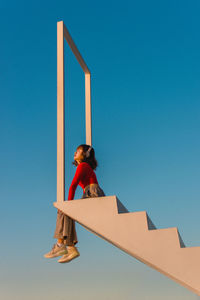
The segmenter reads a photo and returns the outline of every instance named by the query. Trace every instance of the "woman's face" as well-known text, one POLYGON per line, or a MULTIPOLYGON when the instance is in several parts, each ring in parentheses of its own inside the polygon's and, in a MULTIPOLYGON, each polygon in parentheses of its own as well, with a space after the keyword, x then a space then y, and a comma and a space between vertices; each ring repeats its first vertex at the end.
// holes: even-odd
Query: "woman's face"
POLYGON ((78 162, 79 164, 80 162, 82 157, 83 151, 83 149, 79 148, 77 148, 76 152, 74 154, 74 160, 78 162))

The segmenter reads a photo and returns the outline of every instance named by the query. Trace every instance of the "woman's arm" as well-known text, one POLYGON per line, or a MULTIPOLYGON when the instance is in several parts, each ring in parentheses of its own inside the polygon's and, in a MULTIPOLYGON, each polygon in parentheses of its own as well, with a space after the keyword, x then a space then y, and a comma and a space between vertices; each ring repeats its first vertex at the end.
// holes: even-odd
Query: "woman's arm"
POLYGON ((75 175, 70 186, 68 196, 68 200, 73 200, 74 198, 75 192, 79 182, 83 177, 84 175, 84 164, 79 164, 77 167, 75 175))

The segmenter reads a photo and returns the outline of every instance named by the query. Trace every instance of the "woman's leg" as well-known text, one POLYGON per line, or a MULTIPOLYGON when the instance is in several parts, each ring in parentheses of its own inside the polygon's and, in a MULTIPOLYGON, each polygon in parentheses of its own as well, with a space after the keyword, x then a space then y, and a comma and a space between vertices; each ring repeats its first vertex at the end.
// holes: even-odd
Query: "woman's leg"
POLYGON ((66 246, 73 246, 78 242, 76 232, 75 225, 75 221, 66 215, 64 214, 59 210, 57 212, 56 228, 55 231, 54 236, 57 240, 57 244, 53 245, 52 250, 44 255, 47 258, 51 258, 63 255, 68 253, 66 246))
POLYGON ((61 242, 59 243, 63 243, 66 245, 70 246, 74 245, 78 242, 77 237, 75 226, 75 221, 68 216, 63 213, 59 210, 58 209, 57 216, 56 227, 54 235, 54 238, 58 239, 61 242))
POLYGON ((62 233, 63 221, 64 221, 63 216, 60 210, 59 212, 58 210, 57 215, 56 228, 55 232, 54 237, 58 239, 58 242, 55 244, 53 246, 51 250, 43 256, 46 258, 52 258, 57 257, 63 255, 67 253, 67 251, 66 247, 63 242, 64 241, 62 233))
POLYGON ((64 227, 63 231, 65 235, 65 243, 67 246, 67 254, 65 254, 57 261, 60 263, 66 263, 79 256, 80 256, 80 254, 76 247, 74 245, 78 242, 75 228, 75 221, 69 217, 65 215, 66 218, 64 220, 64 227), (66 225, 65 223, 66 221, 66 225))
MULTIPOLYGON (((58 262, 62 263, 66 263, 79 256, 80 255, 77 249, 73 246, 72 239, 68 238, 68 244, 67 249, 68 253, 62 256, 58 261, 58 262)), ((105 194, 103 190, 98 186, 93 186, 91 185, 90 189, 83 193, 82 199, 90 197, 101 197, 105 196, 105 194)), ((74 223, 74 230, 75 228, 75 221, 74 223)), ((75 235, 73 236, 75 237, 77 236, 75 235)), ((70 231, 73 232, 73 230, 70 231)), ((73 234, 71 235, 72 237, 73 235, 73 234)), ((73 239, 76 240, 76 238, 73 239)))

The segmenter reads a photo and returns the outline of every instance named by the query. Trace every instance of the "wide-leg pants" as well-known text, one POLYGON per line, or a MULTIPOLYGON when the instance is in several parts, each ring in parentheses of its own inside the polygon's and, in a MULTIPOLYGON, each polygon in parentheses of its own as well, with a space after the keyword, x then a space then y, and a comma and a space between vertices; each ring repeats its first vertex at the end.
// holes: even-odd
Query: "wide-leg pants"
MULTIPOLYGON (((64 239, 66 245, 70 246, 74 245, 78 242, 77 237, 75 226, 75 221, 71 218, 63 213, 59 210, 58 209, 57 214, 56 227, 54 235, 54 238, 59 239, 64 239)), ((82 199, 90 197, 101 197, 105 196, 104 192, 100 187, 99 185, 90 185, 88 186, 87 186, 84 193, 83 194, 82 199)))

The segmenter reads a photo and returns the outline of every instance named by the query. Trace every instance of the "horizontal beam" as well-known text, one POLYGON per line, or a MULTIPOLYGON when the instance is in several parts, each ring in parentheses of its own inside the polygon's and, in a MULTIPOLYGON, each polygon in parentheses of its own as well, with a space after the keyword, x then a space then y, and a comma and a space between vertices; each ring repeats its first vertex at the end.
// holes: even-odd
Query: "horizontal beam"
MULTIPOLYGON (((85 74, 90 74, 90 72, 85 62, 80 53, 71 36, 69 32, 63 22, 64 31, 64 37, 68 43, 68 44, 75 56, 83 70, 85 74)), ((60 21, 62 22, 64 21, 60 21)))

